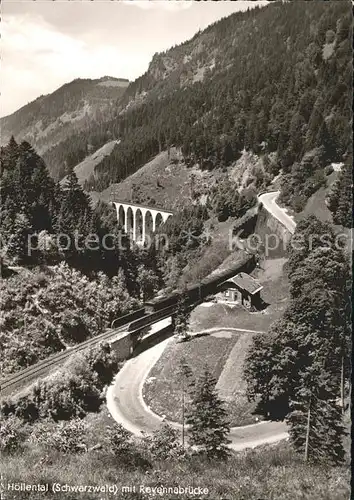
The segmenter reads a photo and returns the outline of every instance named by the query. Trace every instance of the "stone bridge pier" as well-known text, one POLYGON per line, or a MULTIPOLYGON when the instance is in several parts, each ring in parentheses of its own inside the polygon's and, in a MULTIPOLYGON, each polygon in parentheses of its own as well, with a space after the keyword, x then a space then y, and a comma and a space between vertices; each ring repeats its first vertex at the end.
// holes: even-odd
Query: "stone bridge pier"
POLYGON ((126 202, 121 202, 117 201, 112 203, 116 209, 118 224, 124 229, 125 233, 130 234, 133 241, 140 244, 144 244, 146 241, 146 235, 149 233, 153 233, 173 215, 172 211, 139 205, 126 202))

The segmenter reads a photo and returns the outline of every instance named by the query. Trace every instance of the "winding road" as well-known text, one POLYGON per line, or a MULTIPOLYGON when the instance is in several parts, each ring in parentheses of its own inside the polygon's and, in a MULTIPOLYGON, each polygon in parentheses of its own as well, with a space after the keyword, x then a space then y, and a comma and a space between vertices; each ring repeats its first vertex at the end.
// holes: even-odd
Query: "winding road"
POLYGON ((296 227, 296 223, 293 218, 287 214, 287 210, 277 205, 276 201, 281 191, 273 191, 275 192, 270 192, 262 194, 258 196, 258 201, 262 203, 265 209, 274 217, 280 222, 293 234, 296 227))
MULTIPOLYGON (((142 395, 143 385, 151 369, 158 360, 171 339, 167 339, 126 362, 107 391, 107 406, 113 418, 130 432, 137 436, 142 436, 142 433, 150 434, 159 427, 164 419, 150 410, 144 401, 142 395)), ((236 451, 252 448, 264 444, 269 444, 277 442, 288 437, 286 426, 283 422, 264 422, 245 426, 232 428, 230 435, 230 447, 236 451)), ((181 430, 181 425, 174 422, 169 422, 176 430, 181 430)))
MULTIPOLYGON (((162 354, 168 343, 172 339, 167 339, 126 362, 107 391, 107 406, 114 419, 135 435, 140 436, 144 433, 149 434, 158 428, 164 419, 152 411, 143 400, 142 392, 144 383, 149 373, 162 354)), ((288 437, 286 424, 282 422, 262 422, 255 424, 232 428, 230 434, 230 447, 236 451, 240 451, 249 448, 253 448, 260 445, 275 443, 288 437)), ((262 194, 257 199, 263 204, 264 208, 293 234, 295 230, 296 224, 292 217, 288 215, 286 210, 278 206, 275 202, 281 192, 277 191, 262 194)), ((174 428, 180 430, 182 425, 174 422, 169 422, 174 428)), ((157 323, 154 328, 159 328, 157 323)))

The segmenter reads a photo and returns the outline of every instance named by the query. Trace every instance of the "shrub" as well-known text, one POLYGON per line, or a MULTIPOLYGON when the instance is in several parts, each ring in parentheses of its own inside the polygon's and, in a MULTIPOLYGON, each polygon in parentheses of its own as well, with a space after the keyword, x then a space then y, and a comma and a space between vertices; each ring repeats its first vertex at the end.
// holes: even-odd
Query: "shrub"
POLYGON ((161 427, 154 432, 152 436, 147 436, 144 440, 146 446, 147 446, 152 459, 155 460, 165 460, 173 458, 177 458, 183 454, 183 448, 180 442, 179 436, 178 432, 174 429, 168 424, 164 423, 161 427))
POLYGON ((77 354, 70 358, 63 368, 46 378, 34 384, 13 398, 1 402, 1 412, 5 417, 11 415, 16 416, 24 421, 33 423, 40 418, 50 418, 56 421, 83 417, 89 412, 97 412, 104 399, 103 389, 105 385, 109 384, 118 370, 118 364, 116 356, 108 344, 95 347, 82 354, 77 354))
POLYGON ((116 456, 121 456, 129 452, 130 448, 130 436, 129 432, 124 429, 120 424, 116 424, 113 426, 107 427, 106 432, 107 449, 116 456))
POLYGON ((145 469, 152 468, 147 456, 146 448, 132 438, 131 434, 127 431, 119 424, 115 424, 106 428, 105 439, 105 448, 118 459, 120 464, 130 467, 141 467, 145 469))
POLYGON ((71 357, 66 366, 71 372, 80 375, 89 381, 93 379, 95 387, 100 390, 111 383, 119 368, 119 364, 117 354, 113 351, 108 343, 104 343, 89 349, 82 355, 76 355, 71 357))
POLYGON ((330 165, 328 165, 324 168, 324 172, 326 176, 328 176, 333 173, 334 169, 331 163, 330 165))
POLYGON ((27 431, 20 419, 16 417, 10 417, 12 418, 3 419, 1 420, 0 431, 0 449, 1 453, 6 453, 10 454, 15 452, 22 448, 23 442, 27 435, 27 431))
POLYGON ((31 441, 37 442, 45 448, 49 450, 55 450, 66 454, 69 453, 78 453, 87 451, 87 446, 85 440, 87 429, 87 423, 83 420, 75 418, 71 420, 57 423, 46 421, 36 424, 31 435, 31 441))

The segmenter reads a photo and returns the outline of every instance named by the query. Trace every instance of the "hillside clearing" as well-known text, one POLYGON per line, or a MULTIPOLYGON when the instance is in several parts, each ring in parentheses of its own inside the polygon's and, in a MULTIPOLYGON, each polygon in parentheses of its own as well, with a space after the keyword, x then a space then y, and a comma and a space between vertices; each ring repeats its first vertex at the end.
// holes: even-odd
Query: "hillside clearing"
POLYGON ((198 336, 192 337, 188 342, 178 342, 175 338, 171 341, 158 361, 152 369, 144 385, 143 394, 145 400, 152 410, 161 416, 165 415, 169 419, 173 421, 181 422, 181 399, 182 393, 181 378, 179 374, 180 364, 183 359, 192 370, 195 377, 198 377, 206 366, 211 372, 217 381, 223 369, 227 359, 232 349, 239 337, 237 333, 230 336, 217 337, 210 335, 198 336))
POLYGON ((107 143, 100 148, 92 154, 84 159, 82 162, 75 166, 74 170, 77 176, 79 184, 83 185, 85 180, 89 178, 91 174, 94 175, 95 168, 105 157, 110 155, 117 141, 114 140, 107 143))
MULTIPOLYGON (((215 327, 225 328, 229 327, 266 332, 272 323, 282 315, 287 304, 289 292, 288 287, 288 281, 285 267, 286 261, 285 257, 277 259, 269 259, 261 262, 260 267, 256 269, 251 273, 260 283, 264 287, 261 292, 261 296, 269 306, 261 311, 250 312, 243 307, 238 305, 229 305, 222 303, 208 303, 208 308, 203 304, 197 307, 192 311, 191 316, 190 328, 193 333, 215 327)), ((220 268, 221 269, 228 267, 224 263, 220 268)))
MULTIPOLYGON (((180 370, 180 365, 183 359, 191 369, 195 378, 200 377, 206 365, 218 382, 216 387, 221 397, 225 400, 229 418, 232 426, 254 423, 256 418, 253 414, 256 405, 248 403, 244 395, 242 379, 242 365, 249 341, 245 338, 250 335, 246 333, 225 330, 220 329, 216 332, 197 335, 186 342, 178 342, 174 339, 167 347, 163 354, 151 371, 143 389, 143 398, 152 411, 172 421, 182 422, 182 388, 180 370), (230 381, 226 381, 232 371, 235 372, 230 381), (236 360, 240 364, 233 369, 233 364, 236 360), (239 388, 242 398, 238 392, 238 388, 239 388)), ((189 396, 186 396, 186 407, 188 408, 189 396)))
POLYGON ((295 219, 297 222, 306 217, 310 215, 314 215, 322 221, 332 223, 332 215, 328 208, 326 204, 326 197, 332 185, 338 177, 338 171, 333 171, 327 178, 327 186, 319 188, 307 201, 305 208, 300 213, 294 214, 295 219))
POLYGON ((253 334, 249 333, 240 334, 236 343, 232 349, 218 380, 216 387, 220 396, 226 401, 226 407, 231 420, 231 425, 248 425, 261 419, 255 415, 256 403, 251 403, 247 400, 246 393, 246 383, 243 377, 243 368, 246 357, 252 342, 253 334))
MULTIPOLYGON (((347 500, 350 495, 350 478, 348 468, 340 467, 333 468, 304 464, 292 451, 288 443, 284 442, 277 445, 264 446, 258 449, 233 454, 227 462, 204 461, 199 457, 182 461, 160 460, 153 463, 154 469, 146 469, 142 467, 123 466, 118 458, 103 448, 79 454, 64 454, 50 450, 45 456, 44 450, 38 447, 26 449, 19 454, 2 458, 1 463, 3 481, 7 483, 35 485, 40 484, 83 485, 92 485, 99 488, 105 485, 118 488, 118 495, 110 494, 104 498, 120 500, 138 498, 137 494, 124 492, 123 486, 130 485, 150 487, 162 483, 167 487, 175 485, 185 487, 191 485, 209 489, 208 493, 202 497, 208 500, 230 499, 235 500, 252 500, 264 498, 268 500, 347 500)), ((63 491, 47 496, 61 500, 84 498, 88 500, 97 500, 97 493, 87 492, 79 497, 74 494, 63 491)), ((11 500, 37 500, 44 498, 42 494, 29 491, 12 492, 11 500)), ((192 498, 188 493, 177 496, 182 500, 186 500, 192 498)))
POLYGON ((221 175, 221 171, 211 172, 203 171, 196 167, 189 168, 185 165, 182 153, 179 149, 173 147, 168 151, 163 151, 156 156, 123 181, 117 184, 111 184, 110 187, 99 193, 93 192, 94 197, 107 202, 116 199, 123 201, 129 201, 145 205, 162 207, 167 209, 176 210, 180 209, 192 202, 203 199, 217 178, 221 175))

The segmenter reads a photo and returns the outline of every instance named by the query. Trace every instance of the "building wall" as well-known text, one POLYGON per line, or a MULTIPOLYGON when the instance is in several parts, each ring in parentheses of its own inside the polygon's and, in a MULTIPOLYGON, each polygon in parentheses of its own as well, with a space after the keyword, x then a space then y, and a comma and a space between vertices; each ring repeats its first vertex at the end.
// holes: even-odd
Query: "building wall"
POLYGON ((225 300, 231 302, 236 302, 241 304, 242 302, 242 293, 236 288, 230 288, 223 290, 221 293, 221 297, 225 300))
POLYGON ((254 303, 252 295, 246 292, 247 291, 242 291, 238 289, 236 287, 234 288, 229 288, 222 291, 219 295, 221 299, 231 303, 237 303, 244 306, 245 307, 250 308, 254 303))

